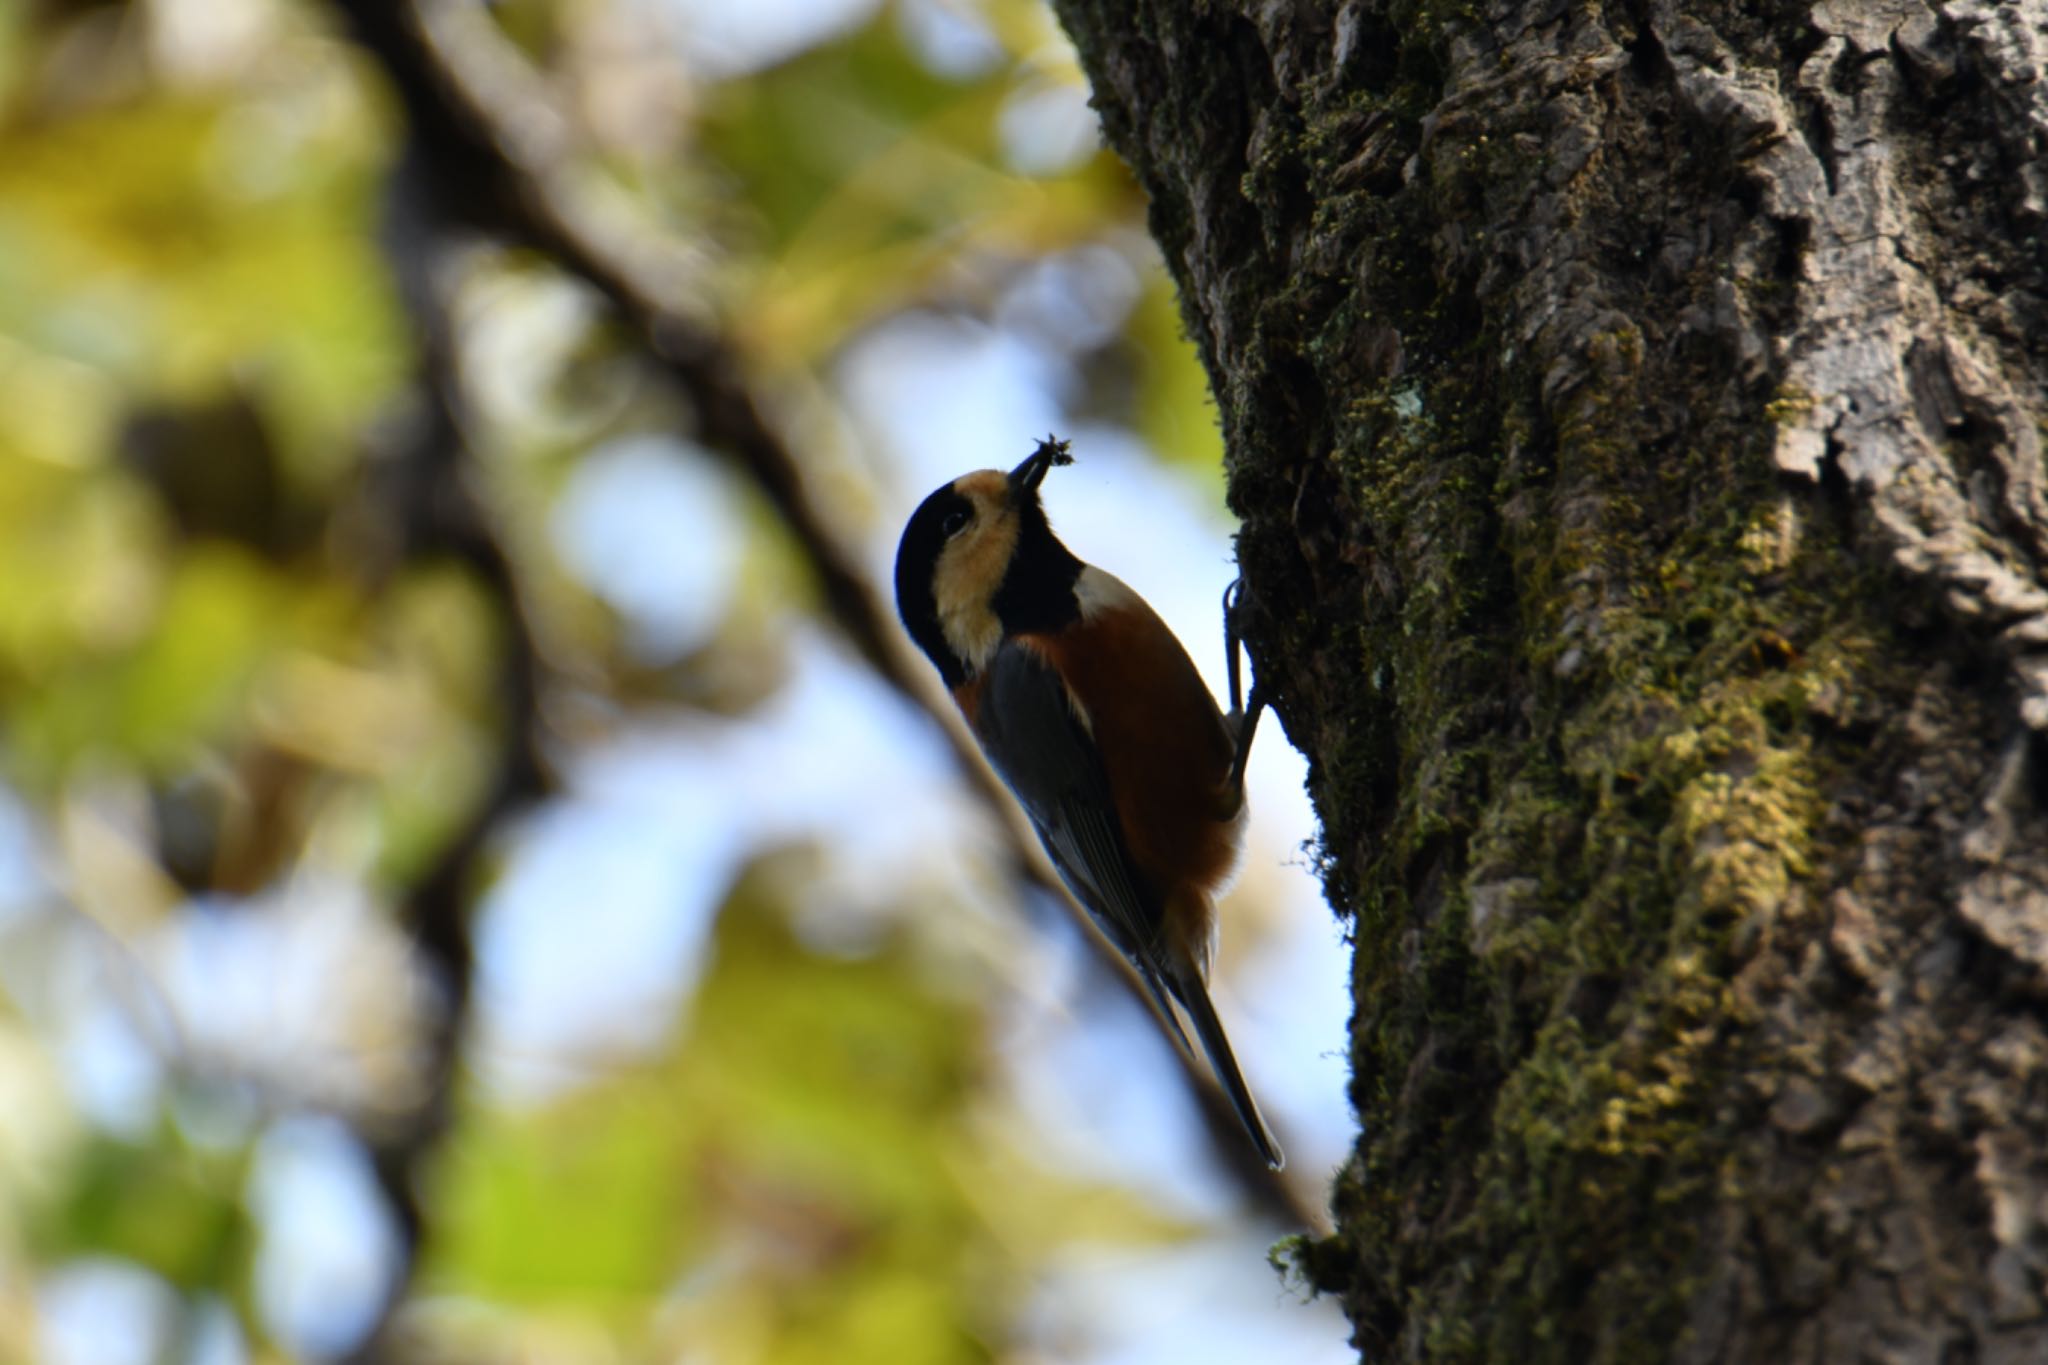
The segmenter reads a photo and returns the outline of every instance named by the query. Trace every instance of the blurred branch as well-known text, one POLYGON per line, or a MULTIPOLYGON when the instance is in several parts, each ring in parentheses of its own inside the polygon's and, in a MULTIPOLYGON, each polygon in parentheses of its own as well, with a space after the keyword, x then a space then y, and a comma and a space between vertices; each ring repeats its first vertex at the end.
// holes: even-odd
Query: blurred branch
POLYGON ((412 1282, 428 1227, 420 1187, 424 1165, 449 1128, 474 976, 469 906, 479 864, 498 825, 550 786, 540 751, 540 652, 520 594, 511 558, 467 478, 470 459, 462 418, 462 385, 441 275, 451 240, 446 201, 416 143, 410 141, 386 188, 383 246, 421 347, 417 397, 423 408, 389 456, 371 467, 369 520, 396 537, 384 565, 450 562, 466 570, 497 617, 498 738, 490 786, 438 856, 402 898, 398 919, 441 991, 440 1007, 425 1030, 422 1094, 418 1106, 381 1130, 364 1134, 381 1191, 399 1227, 401 1255, 376 1321, 349 1359, 364 1362, 392 1360, 391 1326, 412 1282))
MULTIPOLYGON (((1008 836, 1014 877, 1066 905, 1102 960, 1149 1013, 1152 1007, 1128 966, 1068 896, 966 731, 910 649, 837 528, 809 495, 801 463, 764 414, 737 355, 717 329, 689 305, 695 260, 671 239, 636 223, 630 210, 582 174, 574 140, 515 52, 476 5, 462 0, 337 0, 359 42, 383 65, 405 108, 415 145, 441 196, 478 229, 538 249, 605 297, 629 325, 649 359, 686 395, 695 410, 703 443, 726 456, 767 497, 810 565, 832 619, 882 678, 934 717, 1008 836)), ((1286 1224, 1315 1227, 1322 1217, 1252 1154, 1219 1090, 1198 1062, 1175 1051, 1201 1103, 1214 1148, 1255 1204, 1286 1224)))

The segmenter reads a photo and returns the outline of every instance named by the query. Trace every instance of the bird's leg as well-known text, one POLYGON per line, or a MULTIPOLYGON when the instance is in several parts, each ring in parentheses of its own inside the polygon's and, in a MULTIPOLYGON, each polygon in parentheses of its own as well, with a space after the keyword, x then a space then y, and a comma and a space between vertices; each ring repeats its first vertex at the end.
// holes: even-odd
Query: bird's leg
POLYGON ((1237 747, 1228 787, 1235 797, 1235 804, 1242 805, 1246 767, 1257 722, 1267 703, 1256 681, 1251 690, 1248 706, 1239 724, 1237 732, 1237 747))
POLYGON ((1243 712, 1239 658, 1239 639, 1237 624, 1242 599, 1243 581, 1240 576, 1226 588, 1223 603, 1227 671, 1230 699, 1230 714, 1234 722, 1243 712))
POLYGON ((1239 656, 1241 640, 1238 623, 1244 604, 1243 580, 1240 576, 1227 588, 1224 598, 1224 617, 1230 704, 1229 719, 1236 743, 1236 750, 1227 788, 1231 795, 1230 805, 1233 813, 1242 806, 1246 766, 1258 719, 1266 704, 1261 688, 1255 678, 1248 700, 1242 692, 1239 656))

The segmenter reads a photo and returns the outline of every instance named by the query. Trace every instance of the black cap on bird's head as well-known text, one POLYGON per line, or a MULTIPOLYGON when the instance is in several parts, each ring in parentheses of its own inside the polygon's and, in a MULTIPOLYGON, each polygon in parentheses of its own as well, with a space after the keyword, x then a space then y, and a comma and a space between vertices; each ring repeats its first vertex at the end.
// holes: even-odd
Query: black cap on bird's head
POLYGON ((948 686, 955 686, 980 671, 1005 633, 1045 626, 1073 613, 1072 587, 1082 565, 1052 534, 1037 494, 1045 475, 1052 467, 1074 463, 1066 442, 1050 436, 1008 475, 989 469, 964 475, 935 490, 911 516, 900 542, 894 571, 899 613, 908 631, 939 669, 948 686))

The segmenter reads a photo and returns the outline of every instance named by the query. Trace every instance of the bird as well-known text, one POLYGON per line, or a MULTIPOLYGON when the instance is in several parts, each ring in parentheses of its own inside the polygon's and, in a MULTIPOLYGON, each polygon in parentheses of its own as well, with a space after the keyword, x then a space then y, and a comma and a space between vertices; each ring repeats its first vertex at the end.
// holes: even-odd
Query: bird
POLYGON ((1184 1051, 1189 1043, 1168 999, 1184 1009, 1220 1085, 1258 1153, 1276 1171, 1285 1160, 1243 1078, 1206 988, 1219 896, 1236 869, 1245 821, 1244 762, 1262 701, 1255 685, 1249 707, 1238 705, 1234 592, 1225 602, 1233 710, 1223 713, 1177 638, 1145 600, 1117 577, 1078 558, 1053 532, 1041 500, 1041 484, 1052 468, 1073 463, 1068 443, 1049 436, 1009 473, 991 468, 964 474, 930 493, 905 524, 895 563, 896 606, 907 633, 934 665, 993 768, 1017 799, 1065 884, 1113 946, 1128 960, 1184 1051))

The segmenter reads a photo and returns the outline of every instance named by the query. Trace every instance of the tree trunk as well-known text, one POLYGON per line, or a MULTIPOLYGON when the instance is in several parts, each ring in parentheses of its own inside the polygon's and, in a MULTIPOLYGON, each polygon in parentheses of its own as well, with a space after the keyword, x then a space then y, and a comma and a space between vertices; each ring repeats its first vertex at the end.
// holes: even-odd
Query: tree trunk
POLYGON ((2048 0, 1785 0, 1775 4, 1527 1, 1056 0, 1084 58, 1108 138, 1136 169, 1220 402, 1258 674, 1310 766, 1329 898, 1356 938, 1353 1095, 1363 1131, 1334 1191, 1337 1233, 1296 1253, 1309 1280, 1344 1301, 1367 1359, 1515 1362, 2048 1361, 2048 515, 2040 447, 2048 374, 2048 0))

